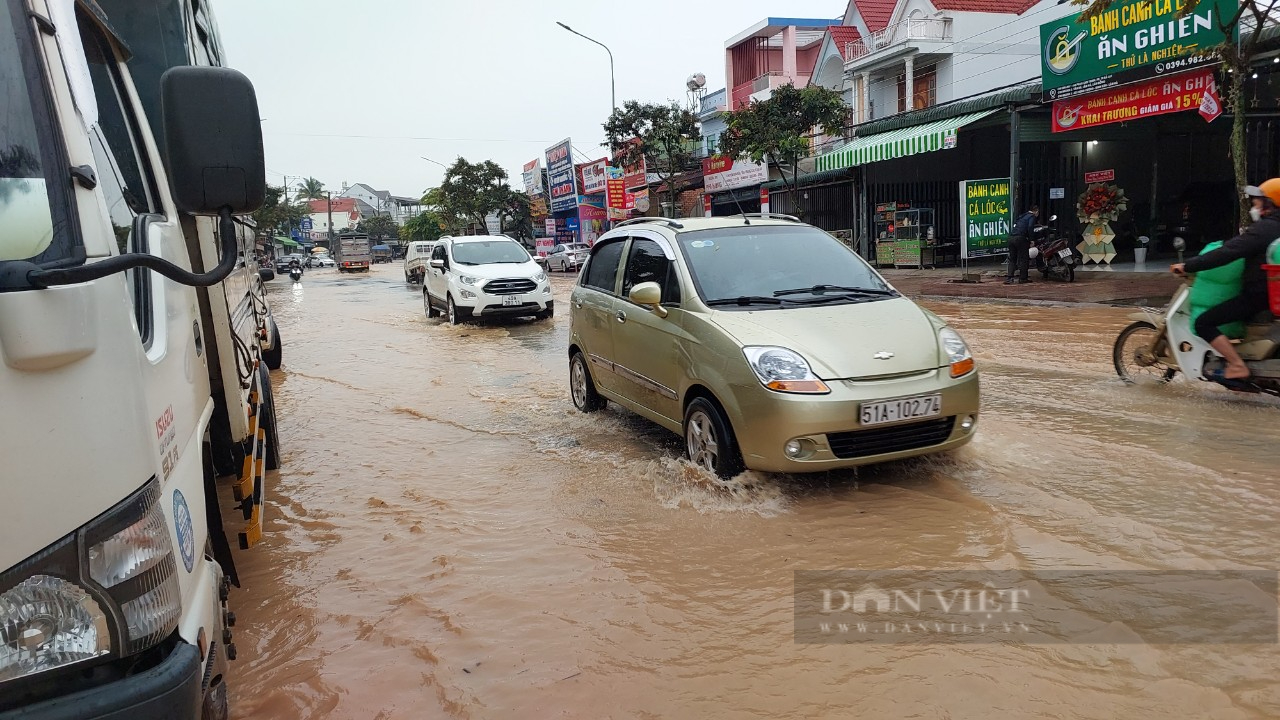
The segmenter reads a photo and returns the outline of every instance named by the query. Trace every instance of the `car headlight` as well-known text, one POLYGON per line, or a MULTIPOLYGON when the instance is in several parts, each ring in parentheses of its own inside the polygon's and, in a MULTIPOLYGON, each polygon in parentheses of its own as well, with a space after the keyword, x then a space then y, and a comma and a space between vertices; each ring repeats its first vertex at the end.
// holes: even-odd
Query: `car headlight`
POLYGON ((474 277, 470 276, 460 275, 458 278, 460 282, 464 284, 473 286, 479 282, 479 278, 474 277))
POLYGON ((541 283, 547 279, 547 275, 542 272, 538 272, 533 278, 534 282, 541 283))
POLYGON ((948 357, 951 377, 956 378, 966 375, 975 369, 975 361, 966 343, 956 331, 948 327, 944 327, 939 332, 939 341, 942 348, 948 357))
POLYGON ((160 505, 159 483, 153 480, 136 493, 89 524, 0 577, 0 586, 9 588, 0 595, 0 683, 104 656, 130 657, 158 643, 175 631, 181 610, 181 598, 169 528, 160 505))
POLYGON ((778 392, 812 394, 825 394, 830 392, 830 388, 814 374, 806 360, 798 354, 786 348, 766 346, 751 346, 742 348, 748 363, 762 384, 767 388, 778 392))

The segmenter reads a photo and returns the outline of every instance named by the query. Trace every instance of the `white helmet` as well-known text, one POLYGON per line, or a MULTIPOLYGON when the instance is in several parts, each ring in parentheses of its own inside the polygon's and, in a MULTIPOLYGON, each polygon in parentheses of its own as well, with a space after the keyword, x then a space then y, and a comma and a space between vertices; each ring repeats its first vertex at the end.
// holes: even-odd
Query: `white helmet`
POLYGON ((1029 258, 1034 259, 1038 257, 1040 253, 1038 247, 1032 246, 1028 252, 1029 258))

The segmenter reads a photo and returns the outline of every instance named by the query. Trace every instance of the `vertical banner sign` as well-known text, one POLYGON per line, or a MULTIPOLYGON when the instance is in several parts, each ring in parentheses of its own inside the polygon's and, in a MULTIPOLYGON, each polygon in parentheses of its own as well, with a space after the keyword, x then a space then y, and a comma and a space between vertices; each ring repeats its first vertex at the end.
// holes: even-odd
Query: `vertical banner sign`
POLYGON ((608 178, 606 188, 606 207, 609 213, 609 220, 621 220, 626 218, 627 202, 623 172, 620 168, 607 167, 608 178))
POLYGON ((770 213, 769 194, 768 189, 762 187, 760 193, 761 213, 770 213))
POLYGON ((547 149, 546 154, 551 196, 551 212, 559 212, 576 209, 578 195, 575 169, 572 157, 571 139, 567 139, 547 149))
POLYGON ((1010 182, 1008 178, 959 182, 961 209, 961 258, 966 259, 1008 254, 1008 239, 1012 224, 1010 193, 1010 182))
POLYGON ((545 231, 548 236, 554 237, 557 233, 556 220, 549 218, 544 221, 545 231))
POLYGON ((1229 35, 1223 31, 1222 23, 1231 18, 1238 8, 1238 0, 1203 0, 1185 17, 1177 17, 1184 5, 1183 0, 1122 0, 1100 15, 1083 20, 1074 14, 1040 26, 1042 85, 1046 99, 1059 100, 1102 91, 1155 77, 1207 68, 1217 64, 1217 59, 1199 54, 1205 50, 1228 40, 1237 41, 1240 23, 1232 23, 1229 35))
POLYGON ((704 194, 703 199, 703 208, 705 217, 712 217, 712 196, 708 194, 704 194))
POLYGON ((540 195, 543 191, 542 184, 541 159, 536 158, 523 166, 523 171, 522 176, 525 193, 530 196, 540 195))
MULTIPOLYGON (((629 191, 643 187, 647 187, 648 184, 646 160, 642 157, 637 165, 629 165, 623 166, 624 176, 624 183, 625 189, 629 191)), ((630 142, 637 144, 641 141, 635 139, 630 142)))

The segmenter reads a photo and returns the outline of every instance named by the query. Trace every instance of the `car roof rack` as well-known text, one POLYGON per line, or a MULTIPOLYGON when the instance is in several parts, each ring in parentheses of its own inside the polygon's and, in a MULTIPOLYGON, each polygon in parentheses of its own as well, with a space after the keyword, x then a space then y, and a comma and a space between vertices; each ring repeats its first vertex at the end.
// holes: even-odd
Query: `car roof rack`
POLYGON ((613 224, 613 228, 616 228, 632 224, 653 222, 666 224, 666 225, 675 229, 683 229, 684 225, 669 218, 657 217, 646 217, 634 218, 613 224))
POLYGON ((797 223, 803 223, 800 219, 794 216, 778 213, 773 213, 739 213, 729 217, 760 218, 766 218, 779 219, 797 223))

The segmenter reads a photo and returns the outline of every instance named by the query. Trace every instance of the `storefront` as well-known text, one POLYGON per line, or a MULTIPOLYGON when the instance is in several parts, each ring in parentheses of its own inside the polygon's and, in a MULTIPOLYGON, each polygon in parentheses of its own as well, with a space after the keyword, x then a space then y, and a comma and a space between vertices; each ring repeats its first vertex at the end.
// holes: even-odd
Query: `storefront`
POLYGON ((759 213, 761 209, 759 188, 769 179, 769 171, 765 165, 745 159, 735 159, 720 155, 702 159, 702 179, 704 192, 710 199, 711 216, 725 216, 743 213, 759 213))

